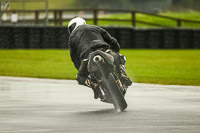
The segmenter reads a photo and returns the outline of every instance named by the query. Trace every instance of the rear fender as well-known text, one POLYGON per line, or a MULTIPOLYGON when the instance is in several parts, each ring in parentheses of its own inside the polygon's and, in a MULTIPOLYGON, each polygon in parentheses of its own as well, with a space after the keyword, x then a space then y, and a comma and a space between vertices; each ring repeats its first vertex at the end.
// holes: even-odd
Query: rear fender
POLYGON ((95 71, 99 70, 99 68, 97 64, 98 63, 95 63, 93 59, 94 59, 95 56, 100 56, 104 59, 100 62, 104 62, 104 64, 107 64, 109 66, 113 66, 114 64, 114 57, 111 55, 102 51, 98 50, 96 51, 95 51, 91 53, 90 53, 89 57, 88 70, 90 73, 95 71))

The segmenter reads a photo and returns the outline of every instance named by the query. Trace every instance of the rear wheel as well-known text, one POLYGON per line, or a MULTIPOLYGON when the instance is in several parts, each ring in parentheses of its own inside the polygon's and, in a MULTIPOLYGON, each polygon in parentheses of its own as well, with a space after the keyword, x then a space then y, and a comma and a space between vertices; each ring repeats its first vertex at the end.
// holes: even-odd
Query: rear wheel
POLYGON ((105 84, 105 85, 107 89, 107 91, 105 91, 109 94, 107 94, 110 98, 115 108, 118 112, 120 112, 126 109, 127 108, 127 104, 122 93, 121 94, 120 88, 117 84, 114 76, 112 73, 109 73, 106 78, 102 79, 105 84))

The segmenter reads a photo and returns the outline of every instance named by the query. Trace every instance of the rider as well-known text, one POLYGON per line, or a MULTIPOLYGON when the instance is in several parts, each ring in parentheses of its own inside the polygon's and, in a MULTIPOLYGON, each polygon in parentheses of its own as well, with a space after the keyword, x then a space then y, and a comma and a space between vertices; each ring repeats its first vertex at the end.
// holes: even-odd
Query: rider
POLYGON ((98 26, 92 25, 87 25, 85 20, 84 19, 80 17, 76 17, 71 20, 68 24, 68 30, 70 35, 69 37, 69 41, 70 55, 73 62, 78 72, 76 79, 77 80, 79 84, 87 86, 93 89, 94 93, 94 97, 96 100, 99 96, 100 97, 98 93, 99 92, 98 83, 94 81, 93 81, 88 77, 89 73, 87 69, 88 59, 89 54, 94 51, 99 50, 103 50, 101 51, 108 52, 110 48, 114 54, 114 55, 118 55, 115 57, 118 57, 117 60, 120 72, 120 79, 124 85, 128 87, 132 84, 131 80, 128 78, 125 72, 124 66, 125 62, 125 57, 120 54, 119 53, 120 47, 116 39, 112 37, 111 36, 107 31, 102 28, 98 26))

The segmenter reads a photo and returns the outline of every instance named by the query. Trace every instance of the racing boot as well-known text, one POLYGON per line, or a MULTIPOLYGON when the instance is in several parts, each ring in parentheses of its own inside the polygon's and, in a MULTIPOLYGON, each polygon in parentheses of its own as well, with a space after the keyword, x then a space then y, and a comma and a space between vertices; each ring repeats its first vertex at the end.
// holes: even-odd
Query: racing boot
POLYGON ((92 89, 94 93, 94 98, 96 99, 100 98, 101 100, 103 97, 101 93, 99 88, 99 84, 95 82, 88 78, 85 82, 86 86, 87 86, 91 88, 92 88, 92 89))
POLYGON ((124 86, 125 85, 127 87, 132 85, 132 80, 131 82, 130 78, 128 78, 126 73, 125 70, 125 66, 124 65, 120 65, 120 80, 124 86))
POLYGON ((92 88, 92 89, 94 93, 94 98, 96 99, 100 97, 101 97, 101 92, 100 92, 98 83, 97 83, 93 81, 89 78, 84 76, 78 75, 77 76, 76 80, 77 80, 79 84, 86 86, 90 88, 92 88))

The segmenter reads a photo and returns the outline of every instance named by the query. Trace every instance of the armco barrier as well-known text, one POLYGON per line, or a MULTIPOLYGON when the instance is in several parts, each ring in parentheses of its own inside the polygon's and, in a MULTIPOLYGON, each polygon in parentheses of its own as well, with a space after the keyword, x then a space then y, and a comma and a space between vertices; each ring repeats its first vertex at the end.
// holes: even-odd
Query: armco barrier
MULTIPOLYGON (((164 49, 200 49, 200 29, 138 29, 126 27, 102 27, 105 29, 114 37, 117 39, 121 46, 121 48, 137 48, 164 49)), ((0 49, 33 49, 48 48, 63 49, 68 48, 68 39, 69 35, 66 27, 28 27, 0 26, 0 49)))

